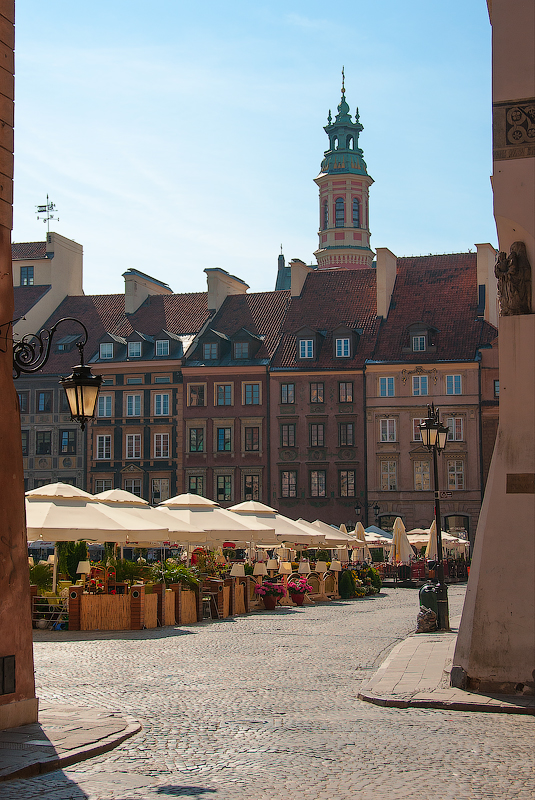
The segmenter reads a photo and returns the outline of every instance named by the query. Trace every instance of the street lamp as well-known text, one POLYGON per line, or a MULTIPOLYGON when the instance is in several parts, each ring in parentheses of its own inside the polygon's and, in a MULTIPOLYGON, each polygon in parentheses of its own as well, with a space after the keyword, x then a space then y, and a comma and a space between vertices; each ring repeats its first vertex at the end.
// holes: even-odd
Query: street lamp
POLYGON ((14 342, 13 349, 13 370, 15 379, 19 377, 21 373, 34 373, 38 371, 47 363, 50 353, 52 341, 57 328, 63 322, 74 322, 81 326, 85 335, 82 341, 76 343, 80 356, 80 364, 74 367, 71 375, 60 379, 59 383, 65 391, 72 419, 80 424, 83 432, 86 421, 94 416, 98 394, 102 381, 102 377, 93 375, 89 367, 84 364, 84 347, 88 339, 88 333, 84 324, 79 319, 66 317, 61 319, 49 329, 44 329, 38 334, 27 334, 19 341, 14 342))
POLYGON ((434 488, 435 500, 434 508, 437 539, 437 579, 438 629, 450 631, 447 589, 444 579, 444 570, 442 548, 440 501, 438 485, 438 462, 437 455, 443 451, 447 443, 448 428, 442 425, 439 418, 439 409, 435 409, 433 402, 428 408, 428 416, 420 425, 422 441, 427 450, 433 453, 434 488))
MULTIPOLYGON (((366 506, 367 510, 373 508, 374 513, 375 517, 375 523, 377 526, 378 517, 380 510, 380 505, 376 502, 375 504, 367 503, 366 506)), ((357 519, 361 514, 362 508, 358 500, 357 500, 354 507, 355 512, 357 519)), ((368 521, 366 518, 366 522, 368 521)))

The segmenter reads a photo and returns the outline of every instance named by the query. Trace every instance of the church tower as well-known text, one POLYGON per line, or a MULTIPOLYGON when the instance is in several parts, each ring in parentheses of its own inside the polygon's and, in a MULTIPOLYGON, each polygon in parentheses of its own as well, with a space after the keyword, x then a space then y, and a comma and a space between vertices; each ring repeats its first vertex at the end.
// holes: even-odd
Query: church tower
POLYGON ((374 181, 368 174, 362 151, 358 146, 358 139, 363 127, 359 120, 358 107, 353 122, 345 97, 344 74, 342 70, 342 96, 334 123, 329 110, 328 123, 324 129, 329 137, 329 149, 325 151, 320 173, 315 181, 319 188, 320 226, 319 235, 319 248, 315 253, 319 268, 334 268, 359 269, 372 267, 374 252, 370 249, 369 212, 369 187, 374 181))

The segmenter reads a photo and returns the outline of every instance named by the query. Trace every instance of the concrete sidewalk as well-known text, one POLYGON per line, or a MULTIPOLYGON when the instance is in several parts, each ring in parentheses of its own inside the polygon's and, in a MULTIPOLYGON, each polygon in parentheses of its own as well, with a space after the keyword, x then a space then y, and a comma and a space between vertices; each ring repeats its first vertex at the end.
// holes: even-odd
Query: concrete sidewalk
POLYGON ((67 706, 40 702, 38 723, 0 731, 0 781, 18 778, 26 778, 68 766, 106 752, 141 730, 141 725, 134 719, 102 709, 67 706))
MULTIPOLYGON (((450 687, 450 676, 458 629, 453 624, 451 632, 413 634, 394 647, 377 671, 361 688, 357 698, 379 705, 402 708, 415 707, 468 711, 525 714, 535 714, 535 697, 519 695, 511 696, 476 693, 450 687)), ((453 622, 459 623, 459 618, 453 622)))

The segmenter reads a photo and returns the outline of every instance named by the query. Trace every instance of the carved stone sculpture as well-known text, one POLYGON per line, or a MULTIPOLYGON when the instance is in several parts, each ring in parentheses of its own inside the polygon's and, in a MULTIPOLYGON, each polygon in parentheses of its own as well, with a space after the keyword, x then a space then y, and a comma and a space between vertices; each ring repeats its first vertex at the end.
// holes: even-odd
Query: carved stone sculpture
POLYGON ((532 292, 531 279, 531 270, 524 242, 518 241, 511 245, 509 257, 505 252, 498 252, 495 268, 495 274, 498 280, 498 291, 500 303, 501 316, 518 315, 531 313, 531 296, 532 292))

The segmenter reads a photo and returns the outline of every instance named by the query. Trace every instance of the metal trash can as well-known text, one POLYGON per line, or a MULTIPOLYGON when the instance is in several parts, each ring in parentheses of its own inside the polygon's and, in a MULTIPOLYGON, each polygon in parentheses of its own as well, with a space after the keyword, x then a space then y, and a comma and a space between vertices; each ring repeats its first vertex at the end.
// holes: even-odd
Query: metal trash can
POLYGON ((434 611, 438 618, 438 606, 437 587, 435 583, 427 582, 419 589, 419 599, 420 607, 434 611))

